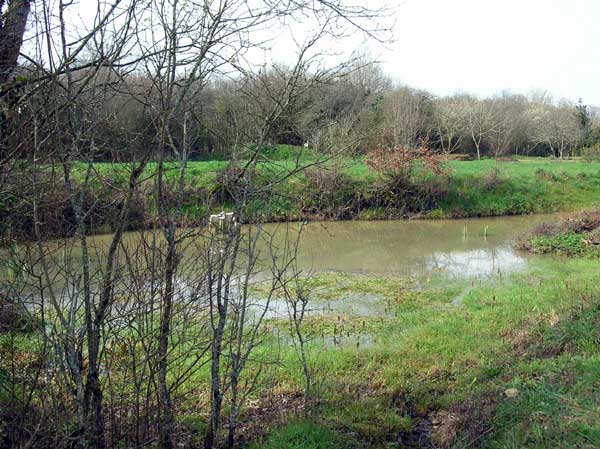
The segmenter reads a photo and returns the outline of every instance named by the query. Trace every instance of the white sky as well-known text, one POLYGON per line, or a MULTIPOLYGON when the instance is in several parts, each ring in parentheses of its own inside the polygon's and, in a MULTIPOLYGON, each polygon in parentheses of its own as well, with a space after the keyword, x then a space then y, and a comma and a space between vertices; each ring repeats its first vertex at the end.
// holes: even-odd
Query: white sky
MULTIPOLYGON (((517 93, 528 93, 534 90, 546 91, 557 99, 566 98, 576 101, 581 97, 586 103, 600 106, 600 0, 395 0, 349 0, 362 1, 374 6, 384 3, 397 5, 394 32, 394 42, 384 46, 357 35, 343 41, 325 43, 324 48, 334 51, 363 49, 372 57, 383 62, 384 71, 396 81, 440 95, 465 92, 487 97, 505 90, 517 93)), ((272 29, 273 45, 271 51, 251 56, 254 63, 293 60, 294 46, 288 31, 272 29)), ((97 0, 78 0, 78 14, 92 13, 97 0)), ((290 29, 300 38, 304 30, 296 26, 290 29)))
POLYGON ((388 50, 376 45, 370 45, 374 52, 384 63, 385 70, 397 80, 412 86, 426 89, 436 94, 449 94, 461 91, 486 96, 506 90, 523 94, 535 89, 546 91, 555 97, 564 97, 576 100, 581 97, 587 103, 600 105, 600 0, 403 0, 398 9, 394 37, 395 41, 388 50))

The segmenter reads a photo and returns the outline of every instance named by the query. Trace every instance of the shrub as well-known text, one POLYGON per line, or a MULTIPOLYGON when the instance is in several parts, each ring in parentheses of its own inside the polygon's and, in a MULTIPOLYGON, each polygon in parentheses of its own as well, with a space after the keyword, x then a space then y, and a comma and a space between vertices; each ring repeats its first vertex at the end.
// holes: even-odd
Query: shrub
POLYGON ((585 161, 590 162, 596 162, 600 161, 600 142, 596 142, 596 143, 589 147, 586 147, 581 150, 581 155, 585 161))
POLYGON ((366 157, 366 164, 371 168, 389 178, 409 180, 414 176, 419 169, 423 169, 428 170, 438 175, 447 172, 440 155, 436 154, 426 147, 409 148, 402 145, 397 145, 394 147, 387 147, 381 146, 368 153, 366 157))
POLYGON ((249 186, 248 172, 238 167, 229 167, 222 170, 218 171, 215 182, 213 193, 217 202, 223 203, 232 201, 235 196, 243 189, 249 186))
POLYGON ((370 168, 381 174, 381 179, 374 183, 368 191, 368 208, 382 208, 389 211, 388 216, 398 216, 413 212, 420 212, 434 208, 436 204, 436 200, 441 194, 438 180, 440 175, 445 175, 449 172, 440 155, 435 153, 424 146, 413 148, 408 148, 401 145, 393 147, 379 147, 367 154, 366 163, 370 168), (435 175, 432 179, 431 174, 435 175))
POLYGON ((359 208, 360 198, 360 194, 355 182, 352 178, 334 166, 333 168, 315 168, 306 170, 307 184, 305 193, 307 196, 303 203, 303 208, 305 212, 312 214, 320 214, 327 218, 352 218, 359 208))

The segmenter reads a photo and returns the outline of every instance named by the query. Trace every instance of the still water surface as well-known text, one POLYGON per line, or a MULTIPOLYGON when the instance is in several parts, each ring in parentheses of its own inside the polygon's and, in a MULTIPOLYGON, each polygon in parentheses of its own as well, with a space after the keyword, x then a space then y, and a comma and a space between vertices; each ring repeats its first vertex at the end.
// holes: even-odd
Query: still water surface
POLYGON ((555 220, 557 216, 547 215, 524 216, 477 219, 443 220, 377 221, 314 222, 304 227, 299 254, 299 266, 316 272, 335 271, 378 275, 425 276, 439 275, 462 278, 487 277, 523 269, 532 256, 514 249, 512 244, 515 238, 533 226, 545 221, 555 220))
MULTIPOLYGON (((410 277, 418 280, 436 278, 472 279, 469 285, 480 279, 484 279, 524 269, 532 258, 529 254, 515 250, 513 246, 514 239, 531 227, 542 222, 556 220, 558 215, 534 215, 529 216, 452 220, 367 221, 327 222, 313 222, 303 226, 298 255, 298 266, 305 274, 331 271, 372 275, 410 277)), ((364 294, 359 297, 350 293, 336 301, 323 301, 311 304, 312 312, 354 316, 383 316, 388 312, 385 303, 378 297, 364 294)), ((287 302, 274 298, 267 306, 266 318, 287 317, 287 302)), ((299 229, 299 225, 292 222, 288 228, 286 224, 264 224, 265 235, 274 235, 280 243, 284 237, 286 229, 299 229)), ((108 246, 111 235, 91 237, 90 244, 92 255, 101 254, 108 246)), ((60 259, 77 271, 77 265, 80 260, 77 248, 73 247, 68 253, 60 250, 56 251, 60 259)), ((124 237, 124 245, 130 248, 140 248, 141 234, 133 231, 124 237)), ((177 287, 183 296, 188 297, 192 288, 185 276, 177 280, 177 287)), ((251 298, 257 311, 265 310, 265 298, 251 298)), ((468 286, 453 302, 453 306, 460 306, 464 296, 469 290, 468 286)), ((267 266, 269 259, 265 249, 263 253, 267 266)), ((193 260, 195 252, 189 252, 187 258, 193 260)), ((141 272, 145 271, 143 267, 139 266, 141 272)))
MULTIPOLYGON (((434 276, 457 278, 483 278, 522 270, 533 256, 513 249, 513 240, 534 225, 546 221, 557 220, 557 215, 532 215, 524 216, 477 219, 442 220, 311 222, 303 227, 298 254, 298 266, 306 273, 315 273, 335 271, 360 274, 428 278, 434 276)), ((111 239, 111 235, 101 235, 90 238, 92 265, 96 265, 95 261, 102 261, 102 257, 95 257, 105 251, 111 239)), ((80 260, 78 247, 72 247, 68 252, 60 249, 53 253, 76 270, 80 260)), ((264 226, 265 235, 274 235, 280 245, 288 224, 268 224, 264 226)), ((140 234, 135 232, 125 234, 123 244, 131 249, 140 247, 140 234)), ((195 242, 189 244, 188 257, 193 260, 198 254, 192 251, 195 242)), ((269 256, 268 251, 263 247, 263 260, 268 266, 269 256)), ((300 227, 295 223, 289 223, 292 234, 300 227)), ((60 247, 60 242, 48 243, 60 247)))
MULTIPOLYGON (((514 249, 513 244, 515 238, 536 224, 557 219, 557 215, 529 215, 525 216, 453 220, 344 221, 334 222, 312 222, 303 226, 298 252, 298 266, 306 273, 316 273, 334 271, 372 275, 423 277, 438 276, 456 278, 482 278, 522 270, 533 256, 514 249)), ((275 241, 280 245, 288 229, 292 235, 301 227, 296 223, 263 225, 265 235, 275 235, 275 241)), ((110 243, 111 235, 100 235, 89 238, 93 266, 97 253, 103 253, 110 243)), ((78 247, 74 246, 67 253, 60 249, 54 252, 54 257, 62 256, 75 270, 80 262, 78 247)), ((140 233, 130 232, 123 237, 123 244, 130 248, 137 248, 140 244, 140 233)), ((187 255, 192 259, 196 256, 193 242, 188 247, 187 255)), ((262 256, 267 265, 270 255, 263 245, 262 256)), ((50 247, 62 248, 59 242, 49 242, 50 247)))

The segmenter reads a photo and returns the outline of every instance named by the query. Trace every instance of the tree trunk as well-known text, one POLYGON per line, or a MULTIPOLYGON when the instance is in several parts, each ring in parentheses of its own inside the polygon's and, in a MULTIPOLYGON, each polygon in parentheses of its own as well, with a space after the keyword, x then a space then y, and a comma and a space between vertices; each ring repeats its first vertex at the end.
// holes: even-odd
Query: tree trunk
POLYGON ((104 432, 104 421, 102 407, 103 394, 100 387, 98 367, 98 359, 100 343, 100 333, 99 329, 95 327, 88 336, 88 369, 86 383, 86 404, 88 408, 87 415, 86 431, 87 435, 86 439, 89 447, 101 449, 105 447, 104 432))
POLYGON ((31 4, 31 0, 9 0, 7 8, 3 18, 0 15, 0 86, 10 80, 10 76, 17 64, 19 56, 31 4))
POLYGON ((225 305, 218 304, 219 318, 212 345, 211 354, 211 409, 204 447, 206 449, 213 449, 214 447, 219 425, 223 395, 220 386, 221 381, 220 376, 220 360, 226 317, 225 305))
POLYGON ((162 449, 169 449, 173 448, 172 438, 174 421, 170 394, 167 382, 167 377, 168 361, 167 361, 173 298, 173 282, 177 263, 175 249, 174 233, 169 228, 168 233, 169 246, 166 260, 165 283, 165 290, 163 296, 163 300, 161 316, 159 342, 158 355, 159 359, 158 374, 158 391, 161 413, 159 427, 160 437, 159 446, 162 449))

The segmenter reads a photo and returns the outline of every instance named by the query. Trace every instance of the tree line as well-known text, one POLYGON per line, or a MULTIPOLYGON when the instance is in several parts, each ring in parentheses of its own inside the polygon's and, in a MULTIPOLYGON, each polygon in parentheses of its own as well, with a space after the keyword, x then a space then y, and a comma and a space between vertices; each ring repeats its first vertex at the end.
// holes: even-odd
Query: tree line
MULTIPOLYGON (((478 158, 517 155, 549 156, 559 158, 579 155, 600 142, 600 123, 598 110, 579 101, 555 100, 546 93, 516 94, 504 92, 485 99, 464 93, 440 97, 423 90, 395 85, 376 63, 359 56, 336 68, 335 73, 326 71, 302 74, 305 87, 299 95, 286 105, 285 111, 276 118, 265 137, 265 144, 306 145, 320 154, 336 152, 350 155, 363 154, 379 146, 419 148, 422 144, 445 155, 453 153, 468 154, 478 158)), ((183 122, 188 126, 187 134, 195 136, 189 143, 191 160, 231 158, 237 147, 255 142, 260 118, 273 106, 274 99, 294 74, 294 67, 275 64, 254 72, 242 71, 234 77, 217 75, 187 86, 188 117, 174 117, 179 129, 171 129, 172 139, 183 139, 183 122)), ((152 89, 153 79, 138 70, 124 75, 102 67, 93 78, 93 83, 112 84, 111 95, 99 101, 84 92, 72 101, 80 102, 77 107, 88 108, 93 104, 95 109, 95 160, 130 162, 153 145, 154 112, 159 108, 160 96, 152 89)), ((4 147, 19 148, 22 155, 32 153, 31 132, 14 133, 12 142, 4 147)), ((20 123, 29 121, 31 112, 22 104, 10 119, 20 123)), ((46 91, 43 95, 63 95, 46 91)), ((26 68, 20 67, 23 74, 29 73, 26 68)))

